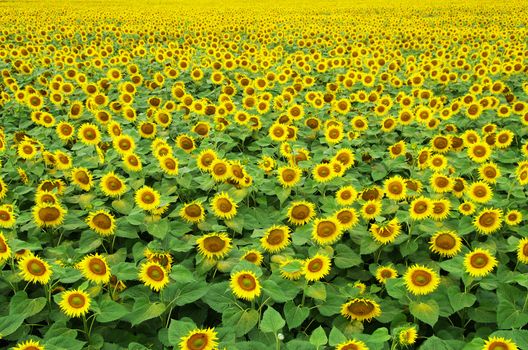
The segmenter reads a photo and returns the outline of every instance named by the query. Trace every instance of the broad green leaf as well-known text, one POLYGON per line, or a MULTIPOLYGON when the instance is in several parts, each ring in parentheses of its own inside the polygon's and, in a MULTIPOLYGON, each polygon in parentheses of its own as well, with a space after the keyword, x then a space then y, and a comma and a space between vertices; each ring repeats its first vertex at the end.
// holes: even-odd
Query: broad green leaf
POLYGON ((409 308, 411 314, 421 321, 426 323, 432 326, 434 326, 438 320, 439 314, 439 307, 436 301, 431 299, 426 301, 414 301, 410 303, 409 308))
POLYGON ((284 327, 285 322, 280 313, 276 311, 272 306, 268 306, 264 313, 260 324, 260 328, 263 332, 267 333, 271 332, 275 333, 284 327))

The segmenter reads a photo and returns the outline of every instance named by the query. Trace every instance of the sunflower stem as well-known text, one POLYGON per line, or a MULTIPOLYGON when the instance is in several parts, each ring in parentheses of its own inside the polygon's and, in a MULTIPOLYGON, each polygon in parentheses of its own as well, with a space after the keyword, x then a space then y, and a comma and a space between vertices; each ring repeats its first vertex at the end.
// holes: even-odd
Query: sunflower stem
POLYGON ((83 313, 82 317, 84 332, 86 336, 87 341, 90 342, 90 335, 87 323, 87 321, 86 317, 83 313))

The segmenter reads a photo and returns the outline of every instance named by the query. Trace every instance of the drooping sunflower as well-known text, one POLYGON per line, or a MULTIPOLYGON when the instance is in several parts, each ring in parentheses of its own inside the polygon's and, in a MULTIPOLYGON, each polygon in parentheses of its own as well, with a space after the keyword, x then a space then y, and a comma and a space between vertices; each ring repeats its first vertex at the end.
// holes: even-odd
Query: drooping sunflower
POLYGON ((216 349, 218 344, 217 342, 218 338, 216 333, 213 328, 209 328, 205 329, 195 329, 191 331, 185 336, 182 337, 179 346, 180 350, 212 350, 216 349))
POLYGON ((16 221, 16 218, 13 205, 7 204, 3 204, 5 205, 0 205, 0 228, 11 228, 15 225, 16 221))
POLYGON ((339 222, 336 218, 332 217, 326 218, 320 218, 315 220, 313 224, 312 238, 317 244, 322 245, 327 245, 332 244, 338 240, 342 236, 343 230, 339 222))
POLYGON ((480 211, 475 217, 473 223, 477 230, 481 233, 486 234, 490 234, 495 232, 501 228, 502 224, 502 209, 487 208, 480 211))
POLYGON ((145 211, 154 210, 159 207, 161 202, 160 198, 161 196, 159 192, 151 187, 145 185, 137 190, 134 197, 136 205, 145 211))
POLYGON ((11 349, 13 350, 45 350, 45 347, 41 345, 39 341, 29 340, 22 342, 17 344, 16 346, 11 349))
POLYGON ((274 225, 267 230, 264 235, 260 240, 262 248, 266 251, 271 253, 275 253, 280 251, 287 247, 290 243, 290 230, 288 226, 282 225, 274 225))
POLYGON ((71 174, 70 176, 72 180, 72 182, 80 188, 85 191, 89 191, 91 188, 93 184, 92 179, 93 179, 92 175, 87 168, 74 168, 71 170, 71 174))
POLYGON ((46 284, 51 280, 52 271, 48 263, 39 257, 30 253, 23 256, 18 262, 19 274, 24 281, 35 283, 46 284))
POLYGON ((246 251, 242 257, 239 259, 248 261, 256 265, 256 266, 260 266, 261 265, 263 260, 263 256, 261 252, 257 250, 253 249, 249 249, 251 250, 246 251))
POLYGON ((302 172, 300 168, 296 167, 286 166, 282 166, 277 169, 277 177, 279 181, 284 188, 293 187, 301 180, 301 176, 302 172))
POLYGON ((205 221, 205 213, 204 208, 200 202, 195 201, 186 204, 180 209, 179 213, 180 217, 186 221, 192 223, 199 223, 205 221))
POLYGON ((361 209, 361 216, 366 220, 371 220, 375 218, 381 214, 382 208, 382 202, 379 200, 367 200, 363 205, 361 209))
POLYGON ((340 188, 336 193, 336 201, 339 205, 343 206, 347 206, 352 204, 357 198, 358 194, 356 190, 353 186, 347 186, 340 188))
POLYGON ((381 266, 377 268, 375 274, 375 278, 381 283, 385 284, 387 280, 393 278, 397 278, 398 274, 396 269, 389 265, 390 266, 381 266))
POLYGON ((471 184, 466 191, 467 194, 472 201, 479 203, 486 203, 492 199, 493 193, 491 188, 486 182, 478 181, 471 184))
POLYGON ((88 313, 91 303, 91 299, 88 293, 78 289, 63 292, 61 296, 61 301, 58 303, 61 309, 67 316, 72 318, 86 315, 88 313))
POLYGON ((406 196, 406 189, 405 180, 401 176, 397 175, 387 179, 384 183, 384 191, 388 198, 398 201, 404 199, 406 196))
POLYGON ((146 286, 155 291, 159 291, 165 287, 169 282, 169 278, 168 273, 161 264, 151 261, 147 261, 141 265, 139 276, 139 280, 145 284, 146 286))
POLYGON ((236 297, 242 299, 250 301, 260 296, 261 292, 261 288, 260 283, 256 275, 251 271, 247 270, 243 270, 232 274, 230 280, 230 286, 231 290, 236 297))
POLYGON ((198 246, 197 248, 200 254, 204 256, 209 259, 220 259, 228 254, 232 247, 231 240, 226 233, 210 233, 204 235, 195 241, 198 246))
POLYGON ((295 225, 303 225, 311 221, 315 215, 315 206, 313 203, 305 201, 296 201, 291 203, 288 209, 288 213, 287 214, 289 222, 295 225))
POLYGON ((44 204, 33 206, 33 218, 35 223, 40 227, 55 227, 59 226, 63 223, 66 210, 59 204, 50 204, 44 203, 44 204))
POLYGON ((411 220, 422 220, 428 217, 432 214, 433 210, 433 206, 432 201, 428 198, 422 196, 413 200, 410 205, 409 210, 411 220))
POLYGON ((352 339, 354 340, 349 340, 343 343, 341 343, 336 346, 336 350, 369 350, 369 349, 365 343, 361 341, 352 339))
POLYGON ((519 224, 523 219, 523 217, 522 213, 518 210, 512 209, 507 212, 504 218, 505 223, 510 226, 515 226, 519 224))
POLYGON ((97 283, 108 283, 111 275, 111 271, 104 257, 97 253, 96 254, 85 256, 76 266, 81 272, 86 279, 92 282, 97 283))
POLYGON ((372 224, 370 228, 370 231, 373 237, 378 243, 382 244, 386 244, 394 242, 395 238, 401 233, 401 225, 398 220, 395 218, 384 224, 380 225, 376 223, 372 224))
POLYGON ((517 344, 510 339, 508 339, 501 337, 490 337, 485 343, 483 347, 482 346, 482 350, 518 350, 517 344))
POLYGON ((86 222, 91 229, 102 236, 108 236, 114 234, 116 228, 115 219, 113 215, 106 210, 102 209, 89 213, 88 217, 86 218, 86 222))
POLYGON ((237 213, 237 205, 234 200, 230 197, 228 193, 224 192, 220 192, 215 195, 211 201, 211 207, 214 215, 222 219, 226 219, 228 220, 233 218, 237 213))
POLYGON ((487 275, 497 266, 498 262, 488 249, 476 248, 470 252, 465 255, 464 260, 464 266, 465 270, 470 276, 475 277, 483 277, 487 275))
POLYGON ((3 232, 0 232, 0 264, 4 261, 10 258, 11 254, 11 248, 10 248, 4 235, 3 232))
POLYGON ((421 265, 415 265, 408 268, 403 277, 404 281, 406 287, 409 292, 415 295, 426 295, 431 293, 435 291, 440 283, 440 279, 437 273, 431 269, 425 266, 421 265))
POLYGON ((126 185, 125 180, 120 177, 113 172, 110 172, 102 177, 100 181, 100 187, 102 191, 106 196, 113 197, 118 197, 124 194, 128 189, 126 185))
POLYGON ((331 265, 331 259, 325 255, 317 254, 311 258, 305 260, 303 267, 304 274, 307 281, 318 281, 330 273, 331 265))
POLYGON ((357 212, 354 208, 348 207, 344 207, 346 208, 339 209, 334 215, 334 216, 339 222, 344 230, 350 229, 351 228, 355 226, 359 221, 359 217, 357 212))
POLYGON ((373 318, 377 317, 381 315, 381 310, 379 305, 376 301, 366 298, 356 298, 342 305, 341 310, 341 315, 348 319, 360 321, 369 321, 373 318))
POLYGON ((453 231, 439 231, 432 236, 430 240, 430 250, 444 257, 452 257, 456 255, 461 251, 462 245, 462 241, 460 237, 453 231))

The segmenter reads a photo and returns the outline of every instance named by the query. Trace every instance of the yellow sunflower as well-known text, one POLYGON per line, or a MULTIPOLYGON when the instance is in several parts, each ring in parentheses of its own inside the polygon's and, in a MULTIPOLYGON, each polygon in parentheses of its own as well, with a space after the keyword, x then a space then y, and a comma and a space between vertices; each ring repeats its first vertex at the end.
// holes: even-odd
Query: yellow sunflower
POLYGON ((334 216, 339 222, 344 230, 346 230, 354 227, 359 221, 359 217, 357 212, 354 208, 348 207, 350 208, 343 208, 338 210, 334 215, 334 216))
POLYGON ((501 228, 502 224, 502 209, 487 208, 480 211, 474 218, 473 223, 477 230, 481 233, 486 234, 490 234, 495 232, 501 228))
POLYGON ((63 222, 66 211, 61 205, 57 204, 48 204, 46 203, 41 205, 37 205, 33 207, 33 218, 35 223, 40 227, 55 227, 60 226, 63 222))
POLYGON ((138 172, 142 170, 142 163, 140 157, 133 153, 127 153, 122 157, 124 168, 127 170, 133 172, 138 172))
POLYGON ((191 331, 185 336, 182 337, 179 346, 181 350, 212 350, 217 349, 218 341, 217 333, 211 328, 206 329, 195 329, 191 331))
POLYGON ((287 214, 289 222, 295 225, 303 225, 311 221, 315 215, 315 204, 305 201, 297 201, 291 203, 288 209, 288 213, 287 214))
POLYGON ((494 256, 493 257, 491 253, 488 249, 475 248, 470 252, 465 255, 464 260, 464 264, 465 270, 470 276, 475 277, 483 277, 487 275, 497 266, 498 262, 494 256))
POLYGON ((186 204, 180 209, 179 214, 181 218, 188 222, 193 223, 199 223, 205 221, 205 215, 204 208, 200 202, 194 201, 186 204))
POLYGON ((373 237, 378 243, 382 244, 386 244, 394 242, 395 238, 401 233, 401 225, 398 220, 395 218, 386 223, 380 226, 376 223, 372 224, 370 228, 370 231, 373 237))
POLYGON ((236 297, 242 299, 250 301, 260 296, 261 292, 261 287, 257 277, 252 271, 247 270, 243 270, 232 274, 230 280, 230 286, 231 290, 236 297))
POLYGON ((432 214, 433 210, 433 205, 432 201, 428 198, 422 196, 413 200, 410 204, 409 212, 411 220, 422 220, 428 217, 432 214))
POLYGON ((290 230, 288 226, 282 225, 274 225, 267 230, 263 236, 260 241, 262 246, 265 251, 272 253, 278 252, 282 250, 290 244, 290 230))
POLYGON ((9 259, 11 255, 11 248, 10 248, 4 235, 3 232, 0 232, 0 263, 9 259))
POLYGON ((6 184, 3 180, 4 179, 0 178, 0 200, 4 199, 8 191, 8 188, 6 184))
POLYGON ((256 265, 256 266, 260 266, 261 265, 263 260, 263 256, 261 252, 257 250, 253 249, 246 251, 242 257, 241 256, 240 260, 245 260, 250 262, 256 265))
POLYGON ((80 126, 80 127, 77 134, 81 142, 87 145, 97 145, 101 140, 101 134, 97 126, 93 124, 85 123, 80 126))
POLYGON ((18 262, 19 274, 24 281, 35 283, 46 284, 51 280, 52 271, 48 263, 42 259, 30 253, 22 257, 18 262))
POLYGON ((317 164, 312 171, 312 175, 315 181, 319 183, 323 183, 327 182, 331 180, 335 177, 335 172, 334 174, 333 167, 329 164, 317 164))
POLYGON ((211 175, 216 182, 220 182, 228 180, 232 175, 231 172, 231 168, 228 161, 223 159, 214 159, 211 164, 209 168, 211 175))
POLYGON ((16 221, 16 219, 13 206, 5 204, 0 206, 0 228, 11 228, 15 225, 16 221))
POLYGON ((69 318, 78 317, 86 315, 88 313, 91 303, 91 299, 88 293, 78 289, 63 292, 61 296, 61 301, 58 303, 61 309, 69 318))
POLYGON ((29 340, 22 342, 17 344, 16 346, 11 349, 13 350, 45 350, 45 347, 41 345, 39 341, 29 340))
POLYGON ((124 180, 113 172, 109 172, 111 173, 106 174, 101 178, 100 183, 100 187, 103 193, 108 196, 113 197, 118 197, 122 195, 127 191, 127 187, 124 180))
POLYGON ((360 321, 369 321, 373 318, 377 317, 381 315, 381 310, 379 305, 376 301, 366 298, 356 298, 342 305, 341 310, 341 315, 348 319, 360 321))
POLYGON ((340 188, 336 193, 336 201, 339 205, 343 206, 347 206, 353 204, 357 198, 358 194, 358 193, 354 187, 352 186, 347 186, 340 188))
POLYGON ((519 224, 523 219, 523 217, 522 213, 518 210, 512 209, 507 212, 504 218, 505 222, 510 226, 515 226, 519 224))
POLYGON ((473 183, 467 188, 466 193, 469 197, 471 201, 479 203, 486 203, 490 201, 493 197, 493 193, 491 188, 486 182, 478 181, 473 183))
POLYGON ((525 237, 519 241, 517 248, 517 257, 520 262, 526 264, 528 264, 528 237, 525 237))
POLYGON ((470 202, 464 202, 459 205, 458 210, 460 213, 466 216, 472 215, 475 212, 476 208, 474 203, 470 202))
POLYGON ((94 212, 90 212, 86 220, 86 222, 91 229, 102 236, 108 236, 114 234, 116 227, 115 220, 114 216, 107 211, 108 210, 99 210, 94 212))
POLYGON ((305 260, 303 266, 303 270, 305 277, 307 281, 318 281, 330 273, 331 265, 331 259, 325 255, 317 254, 311 258, 305 260))
POLYGON ((144 283, 144 285, 155 291, 159 291, 165 287, 169 283, 169 279, 168 272, 164 269, 162 265, 156 262, 151 261, 147 261, 141 265, 139 276, 139 280, 144 283))
POLYGON ((201 151, 198 155, 196 160, 197 166, 201 171, 210 171, 212 163, 217 159, 218 159, 218 155, 217 154, 214 150, 210 149, 206 149, 201 151))
POLYGON ((398 276, 397 270, 391 266, 381 266, 376 269, 375 276, 375 278, 381 283, 385 284, 387 280, 393 278, 397 278, 398 276))
POLYGON ((348 169, 353 166, 355 162, 355 158, 354 154, 352 150, 348 148, 340 148, 332 159, 337 161, 346 169, 344 170, 348 169))
POLYGON ((482 350, 518 350, 516 343, 514 343, 511 339, 507 339, 502 337, 490 337, 485 343, 483 347, 482 346, 482 350))
POLYGON ((382 202, 379 200, 367 200, 363 205, 361 209, 361 216, 366 220, 371 220, 375 218, 381 214, 382 208, 382 202))
POLYGON ((136 191, 134 197, 136 205, 145 211, 154 210, 160 206, 160 193, 156 190, 151 187, 145 185, 136 191))
POLYGON ((232 240, 228 237, 226 233, 210 233, 204 235, 195 241, 197 242, 198 248, 199 253, 209 259, 220 259, 229 253, 232 247, 232 240))
POLYGON ((300 168, 296 167, 286 166, 282 166, 277 169, 277 177, 279 181, 284 188, 293 187, 301 180, 301 176, 302 172, 300 168))
POLYGON ((400 176, 396 175, 388 179, 384 182, 384 191, 388 198, 398 201, 404 199, 406 196, 406 187, 405 180, 400 176))
POLYGON ((217 217, 228 220, 233 218, 237 213, 237 205, 234 201, 229 195, 228 193, 224 192, 220 192, 215 195, 211 201, 211 205, 213 212, 217 217))
POLYGON ((304 272, 304 261, 299 259, 286 258, 281 261, 279 266, 279 270, 281 275, 284 279, 291 280, 293 281, 298 280, 303 276, 304 272))
POLYGON ((482 180, 492 184, 496 183, 496 180, 501 176, 501 172, 499 167, 495 164, 496 163, 490 162, 482 164, 479 168, 479 176, 482 180))
POLYGON ((487 161, 490 157, 492 152, 490 146, 485 142, 478 142, 468 146, 467 153, 470 159, 477 163, 482 163, 487 161))
POLYGON ((347 342, 341 343, 336 346, 336 350, 369 350, 369 349, 365 343, 361 341, 357 340, 348 340, 347 342))
POLYGON ((420 265, 415 265, 408 268, 403 277, 404 281, 406 287, 409 292, 415 295, 426 295, 431 293, 435 291, 439 285, 440 281, 438 274, 431 269, 427 267, 420 265))
POLYGON ((433 200, 432 203, 433 208, 430 216, 433 220, 442 221, 446 219, 449 215, 451 207, 451 203, 449 200, 445 199, 439 199, 437 200, 433 200))
POLYGON ((104 257, 97 253, 96 254, 85 256, 76 266, 81 272, 85 278, 92 282, 97 283, 108 283, 111 275, 111 271, 104 257))
POLYGON ((91 188, 93 184, 92 179, 93 179, 92 175, 87 168, 73 168, 71 171, 70 176, 72 180, 72 182, 80 188, 85 191, 90 191, 91 188))
POLYGON ((417 331, 415 326, 410 326, 412 327, 406 327, 402 329, 398 332, 398 341, 400 345, 407 346, 412 345, 416 342, 417 336, 417 331))
POLYGON ((431 251, 440 255, 444 257, 452 257, 456 255, 461 251, 462 245, 462 241, 460 237, 453 231, 440 231, 431 237, 429 242, 431 251))
POLYGON ((333 217, 327 218, 320 218, 315 220, 313 226, 312 234, 312 238, 317 244, 322 245, 327 245, 332 244, 338 240, 341 236, 343 232, 342 226, 337 219, 333 217))

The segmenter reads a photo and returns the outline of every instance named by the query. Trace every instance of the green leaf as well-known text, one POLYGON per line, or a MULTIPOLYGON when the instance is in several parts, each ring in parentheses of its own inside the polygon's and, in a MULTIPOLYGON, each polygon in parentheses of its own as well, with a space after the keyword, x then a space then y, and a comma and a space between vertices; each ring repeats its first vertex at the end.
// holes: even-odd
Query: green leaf
POLYGON ((325 345, 328 341, 328 339, 324 330, 320 325, 319 327, 314 330, 311 335, 309 340, 311 344, 316 345, 314 346, 319 347, 325 345))
POLYGON ((285 326, 285 322, 280 313, 276 311, 273 307, 269 306, 264 313, 260 324, 260 328, 263 332, 268 333, 272 332, 276 333, 285 326))
POLYGON ((332 346, 336 346, 348 340, 346 336, 337 328, 336 327, 332 327, 332 328, 329 335, 329 345, 332 346))
POLYGON ((452 307, 455 312, 465 308, 470 307, 474 304, 477 298, 474 294, 463 293, 459 291, 458 286, 452 286, 448 288, 448 295, 450 303, 452 307))
POLYGON ((175 296, 176 302, 175 300, 175 305, 182 306, 193 302, 203 297, 208 291, 209 287, 206 282, 201 281, 199 282, 194 282, 186 284, 180 285, 179 289, 179 293, 175 296))
POLYGON ((224 326, 232 328, 235 332, 237 337, 241 337, 249 332, 255 327, 259 320, 259 314, 256 310, 252 309, 241 310, 237 308, 238 309, 234 309, 228 310, 222 315, 222 319, 224 326))
POLYGON ((47 302, 45 297, 41 297, 37 298, 28 300, 27 294, 22 291, 18 292, 10 299, 9 312, 10 315, 16 315, 25 318, 32 316, 40 312, 45 306, 47 302))
POLYGON ((316 299, 325 301, 327 297, 326 289, 325 285, 321 282, 316 282, 312 285, 309 285, 305 290, 305 294, 310 297, 316 299))
POLYGON ((112 273, 120 280, 136 280, 138 275, 138 270, 134 263, 122 262, 112 266, 112 273))
POLYGON ((411 314, 421 321, 426 323, 430 325, 430 326, 434 326, 438 320, 439 314, 439 307, 436 301, 432 299, 424 302, 412 301, 409 306, 411 314))
POLYGON ((419 349, 422 350, 453 350, 453 348, 443 340, 435 336, 431 336, 421 345, 419 349))
POLYGON ((134 308, 132 312, 127 315, 123 319, 129 322, 134 326, 135 326, 147 320, 160 316, 166 309, 166 305, 158 302, 152 303, 148 300, 140 299, 134 304, 134 308))
POLYGON ((222 282, 215 284, 209 288, 207 292, 201 299, 210 306, 214 310, 222 314, 228 307, 233 307, 234 302, 233 297, 231 291, 228 286, 229 282, 222 282))
POLYGON ((404 281, 401 279, 392 278, 387 280, 385 286, 388 294, 392 297, 396 299, 402 299, 406 294, 405 286, 404 285, 404 281))
POLYGON ((168 331, 168 338, 170 345, 174 346, 174 347, 178 346, 181 341, 181 338, 185 336, 190 332, 196 328, 196 326, 192 320, 188 318, 184 318, 180 320, 176 320, 172 319, 168 331))
POLYGON ((344 269, 359 265, 362 261, 361 257, 357 253, 347 246, 343 244, 338 244, 335 249, 336 253, 334 260, 335 266, 339 268, 344 269))
POLYGON ((126 315, 129 311, 125 306, 116 302, 112 300, 103 300, 99 305, 100 311, 96 318, 97 321, 102 323, 111 322, 117 320, 126 315))
POLYGON ((298 305, 291 301, 284 304, 284 313, 287 325, 290 330, 299 327, 310 314, 310 309, 306 307, 298 305))
POLYGON ((7 315, 9 316, 0 317, 0 334, 1 334, 3 338, 15 332, 21 326, 24 321, 25 316, 21 315, 7 315))
POLYGON ((153 236, 161 240, 163 240, 169 231, 169 223, 167 219, 163 219, 161 220, 156 222, 152 222, 147 225, 147 231, 153 236))
POLYGON ((526 293, 527 292, 522 292, 518 289, 512 286, 502 284, 497 291, 498 302, 497 311, 497 321, 499 328, 505 329, 518 328, 524 327, 528 322, 528 313, 524 312, 522 303, 524 299, 517 297, 526 293))

